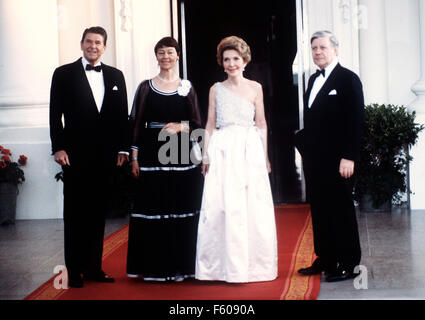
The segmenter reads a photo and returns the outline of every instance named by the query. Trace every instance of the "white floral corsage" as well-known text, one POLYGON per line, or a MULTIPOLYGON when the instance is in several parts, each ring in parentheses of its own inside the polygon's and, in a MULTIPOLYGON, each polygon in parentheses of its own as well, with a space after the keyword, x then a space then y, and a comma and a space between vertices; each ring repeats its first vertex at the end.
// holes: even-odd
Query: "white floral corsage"
POLYGON ((179 95, 182 96, 187 96, 190 91, 191 87, 191 82, 187 80, 182 80, 180 85, 177 90, 179 95))

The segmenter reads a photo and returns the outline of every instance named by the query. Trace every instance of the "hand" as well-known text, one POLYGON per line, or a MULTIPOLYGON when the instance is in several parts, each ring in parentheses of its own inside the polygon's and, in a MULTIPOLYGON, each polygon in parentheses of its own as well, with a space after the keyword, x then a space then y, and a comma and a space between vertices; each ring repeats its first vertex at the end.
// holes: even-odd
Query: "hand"
POLYGON ((140 173, 140 169, 139 164, 137 160, 133 160, 131 163, 132 167, 131 171, 134 178, 139 178, 140 173))
POLYGON ((129 161, 129 156, 126 154, 119 153, 118 155, 117 162, 117 166, 121 167, 123 164, 129 161))
POLYGON ((346 179, 350 178, 354 173, 354 161, 345 159, 341 159, 340 164, 339 172, 342 177, 346 179))
POLYGON ((162 129, 162 130, 166 130, 169 134, 173 134, 172 135, 180 132, 184 132, 189 133, 189 128, 187 124, 183 123, 167 123, 162 129))
POLYGON ((267 171, 270 175, 271 171, 271 166, 270 162, 268 158, 266 158, 266 163, 267 171))
POLYGON ((208 173, 209 168, 209 164, 207 163, 203 163, 202 166, 202 174, 205 178, 207 171, 208 173))
POLYGON ((55 162, 63 166, 67 165, 70 166, 70 163, 69 158, 65 150, 62 150, 55 152, 54 157, 55 162))

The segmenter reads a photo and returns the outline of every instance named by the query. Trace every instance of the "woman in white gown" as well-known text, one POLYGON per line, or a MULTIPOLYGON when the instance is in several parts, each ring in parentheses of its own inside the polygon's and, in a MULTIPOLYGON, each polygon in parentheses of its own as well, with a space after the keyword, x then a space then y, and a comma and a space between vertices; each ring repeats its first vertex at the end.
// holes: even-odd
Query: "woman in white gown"
POLYGON ((250 48, 242 39, 232 36, 222 40, 217 48, 218 63, 223 67, 228 77, 225 81, 214 84, 210 89, 208 117, 203 152, 203 171, 205 182, 198 231, 195 278, 201 280, 216 280, 238 283, 274 280, 277 276, 277 250, 276 229, 273 203, 268 174, 271 171, 267 153, 267 126, 265 118, 262 88, 259 83, 244 78, 243 71, 251 58, 250 48))

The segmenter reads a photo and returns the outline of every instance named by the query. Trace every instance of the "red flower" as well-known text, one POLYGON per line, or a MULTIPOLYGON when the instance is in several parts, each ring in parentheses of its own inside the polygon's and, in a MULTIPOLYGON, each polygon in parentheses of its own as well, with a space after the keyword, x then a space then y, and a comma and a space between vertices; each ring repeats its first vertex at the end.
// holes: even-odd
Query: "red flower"
POLYGON ((11 155, 11 153, 9 149, 2 149, 1 152, 2 154, 7 155, 11 155))
POLYGON ((11 161, 11 157, 10 159, 9 155, 5 155, 0 158, 5 162, 8 163, 12 162, 11 161))
POLYGON ((7 166, 5 162, 1 161, 0 162, 0 169, 6 168, 6 166, 7 166))
POLYGON ((27 160, 28 158, 24 155, 20 155, 20 159, 19 157, 18 162, 21 166, 25 166, 27 164, 27 160))

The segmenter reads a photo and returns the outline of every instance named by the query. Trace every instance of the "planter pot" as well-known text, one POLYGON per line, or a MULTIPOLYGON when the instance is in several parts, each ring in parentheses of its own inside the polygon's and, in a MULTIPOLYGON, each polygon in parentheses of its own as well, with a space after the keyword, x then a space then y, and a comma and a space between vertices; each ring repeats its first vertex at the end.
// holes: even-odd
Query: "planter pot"
POLYGON ((0 182, 0 225, 13 224, 15 223, 16 211, 16 206, 18 191, 18 187, 16 184, 5 182, 0 182))
POLYGON ((359 203, 359 207, 362 212, 390 212, 392 207, 392 202, 393 201, 389 200, 382 205, 380 207, 376 208, 373 207, 373 203, 370 195, 364 195, 359 203))

